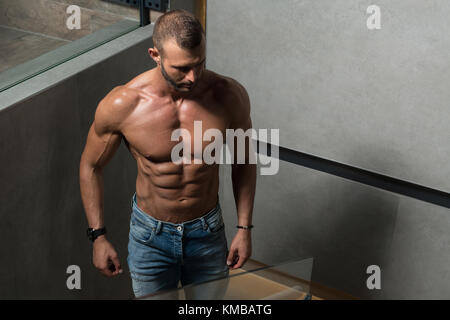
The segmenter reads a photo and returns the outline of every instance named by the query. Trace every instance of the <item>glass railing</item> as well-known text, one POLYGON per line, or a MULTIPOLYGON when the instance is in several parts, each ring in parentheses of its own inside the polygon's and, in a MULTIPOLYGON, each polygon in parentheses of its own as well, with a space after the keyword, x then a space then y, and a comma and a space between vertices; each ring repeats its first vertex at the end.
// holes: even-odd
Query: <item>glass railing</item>
POLYGON ((0 91, 5 90, 19 83, 71 59, 83 53, 140 27, 140 16, 138 0, 132 0, 122 3, 100 0, 87 1, 77 0, 41 0, 37 1, 21 0, 1 0, 0 5, 0 40, 1 44, 0 75, 0 91))
POLYGON ((251 270, 238 269, 230 271, 230 275, 226 277, 210 281, 187 285, 181 288, 154 293, 140 298, 138 300, 308 300, 312 299, 310 292, 310 282, 313 265, 313 258, 304 258, 275 265, 267 266, 257 266, 254 264, 251 270))

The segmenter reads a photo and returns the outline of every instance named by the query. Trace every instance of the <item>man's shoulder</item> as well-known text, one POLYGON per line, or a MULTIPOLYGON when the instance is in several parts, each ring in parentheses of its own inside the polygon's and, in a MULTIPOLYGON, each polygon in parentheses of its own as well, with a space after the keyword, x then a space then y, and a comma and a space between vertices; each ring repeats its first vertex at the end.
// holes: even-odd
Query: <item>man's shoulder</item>
POLYGON ((216 73, 211 71, 211 76, 213 80, 212 90, 213 90, 216 100, 226 103, 229 108, 238 108, 236 109, 246 108, 249 103, 249 99, 247 91, 243 85, 237 80, 233 78, 216 73))
POLYGON ((100 104, 101 106, 109 111, 117 114, 121 114, 125 113, 129 111, 137 105, 140 99, 140 94, 138 89, 125 85, 121 85, 116 87, 107 94, 102 100, 100 104))
POLYGON ((214 92, 215 100, 226 109, 230 117, 231 122, 230 123, 231 128, 240 127, 245 123, 250 116, 250 100, 247 92, 244 86, 238 81, 236 79, 215 73, 213 73, 213 77, 217 80, 214 83, 214 92))
POLYGON ((119 85, 112 89, 99 103, 95 115, 95 119, 96 125, 101 131, 105 130, 110 131, 120 131, 121 124, 137 105, 140 99, 139 91, 127 85, 119 85))
POLYGON ((223 99, 230 102, 234 106, 241 108, 246 108, 249 103, 249 99, 247 91, 243 85, 237 80, 228 76, 220 75, 216 73, 217 79, 218 79, 215 88, 217 90, 217 94, 223 99))
POLYGON ((246 90, 245 89, 237 80, 227 76, 219 74, 210 70, 208 70, 209 76, 211 80, 212 86, 214 89, 220 93, 228 94, 233 93, 238 93, 242 90, 246 90))

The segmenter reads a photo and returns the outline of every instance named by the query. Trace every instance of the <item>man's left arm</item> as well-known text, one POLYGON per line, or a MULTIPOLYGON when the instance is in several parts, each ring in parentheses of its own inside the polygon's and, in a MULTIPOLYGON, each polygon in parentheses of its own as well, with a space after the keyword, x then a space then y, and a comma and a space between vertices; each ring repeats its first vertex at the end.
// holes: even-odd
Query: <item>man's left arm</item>
MULTIPOLYGON (((244 150, 237 150, 239 146, 235 138, 234 149, 234 154, 232 168, 232 185, 237 211, 238 225, 243 226, 250 226, 252 223, 252 213, 253 209, 256 185, 256 164, 254 160, 252 164, 250 158, 253 151, 251 138, 251 134, 245 137, 245 162, 243 164, 237 163, 237 159, 238 151, 243 152, 244 150)), ((241 229, 239 228, 231 244, 227 259, 227 263, 231 269, 241 268, 251 255, 252 248, 251 241, 251 229, 241 229)), ((250 115, 250 101, 247 93, 244 87, 237 83, 236 95, 232 95, 236 99, 232 108, 233 118, 231 128, 235 130, 241 129, 245 132, 253 127, 250 115)))

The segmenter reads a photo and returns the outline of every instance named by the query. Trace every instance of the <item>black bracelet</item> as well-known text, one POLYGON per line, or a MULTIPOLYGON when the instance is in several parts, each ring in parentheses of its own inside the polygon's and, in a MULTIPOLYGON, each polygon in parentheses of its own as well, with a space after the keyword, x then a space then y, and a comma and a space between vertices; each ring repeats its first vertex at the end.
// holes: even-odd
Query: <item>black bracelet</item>
POLYGON ((253 225, 247 226, 243 226, 237 225, 236 227, 240 229, 243 229, 248 230, 254 227, 253 225))

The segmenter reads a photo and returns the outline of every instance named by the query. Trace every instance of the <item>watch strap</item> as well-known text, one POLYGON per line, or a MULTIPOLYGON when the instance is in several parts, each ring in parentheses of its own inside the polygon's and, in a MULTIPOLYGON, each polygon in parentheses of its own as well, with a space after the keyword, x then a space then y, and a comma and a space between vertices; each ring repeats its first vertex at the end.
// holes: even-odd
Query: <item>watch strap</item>
POLYGON ((236 227, 240 229, 243 229, 248 230, 254 227, 253 225, 245 226, 237 225, 236 227))
POLYGON ((107 231, 105 227, 97 229, 89 228, 87 230, 87 235, 90 241, 91 240, 93 243, 96 239, 96 238, 100 236, 101 235, 106 234, 107 231))

